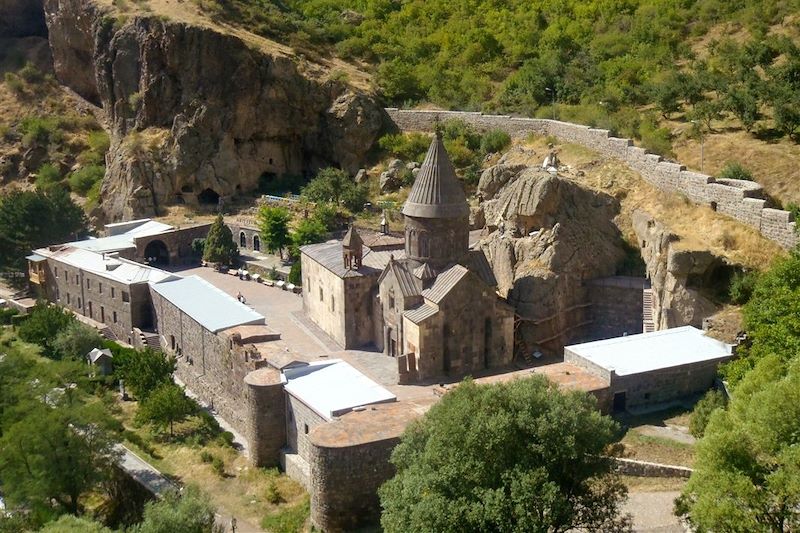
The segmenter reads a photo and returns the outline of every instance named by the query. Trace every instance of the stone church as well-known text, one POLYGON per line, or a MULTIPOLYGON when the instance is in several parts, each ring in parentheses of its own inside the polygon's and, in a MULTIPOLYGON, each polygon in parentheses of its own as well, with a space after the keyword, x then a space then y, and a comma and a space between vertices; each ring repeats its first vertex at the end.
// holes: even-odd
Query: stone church
POLYGON ((402 212, 405 220, 405 239, 363 231, 351 227, 342 240, 301 247, 305 313, 322 329, 347 349, 372 345, 398 360, 401 382, 418 382, 445 376, 457 377, 510 364, 513 357, 514 311, 496 292, 496 281, 483 251, 469 249, 469 209, 464 192, 439 135, 433 139, 402 212))

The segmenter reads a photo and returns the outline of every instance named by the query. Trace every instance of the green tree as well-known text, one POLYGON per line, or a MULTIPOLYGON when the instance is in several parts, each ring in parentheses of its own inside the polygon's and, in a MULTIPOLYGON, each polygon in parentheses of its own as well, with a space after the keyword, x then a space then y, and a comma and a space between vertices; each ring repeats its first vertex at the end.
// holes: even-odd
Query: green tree
POLYGON ((712 414, 718 409, 724 409, 727 403, 724 394, 716 389, 712 389, 701 398, 694 407, 690 419, 689 428, 692 435, 697 438, 701 438, 703 436, 709 420, 712 414))
POLYGON ((210 229, 205 241, 205 245, 203 255, 203 259, 208 262, 225 265, 234 265, 238 262, 239 252, 238 247, 234 241, 232 233, 230 229, 224 222, 221 212, 216 218, 210 229))
POLYGON ((173 493, 168 493, 163 499, 147 503, 145 507, 144 516, 141 523, 131 528, 130 533, 223 533, 223 528, 215 524, 215 510, 208 497, 195 487, 189 485, 181 494, 173 493))
POLYGON ((126 388, 132 392, 136 398, 142 401, 146 401, 150 394, 164 384, 172 384, 172 376, 176 367, 175 358, 150 349, 143 350, 126 350, 115 356, 115 373, 124 380, 126 388))
MULTIPOLYGON (((61 186, 46 191, 27 191, 15 190, 4 195, 0 194, 0 272, 24 273, 26 269, 25 256, 29 255, 32 249, 76 239, 75 238, 86 231, 87 223, 84 213, 71 199, 66 191, 61 186)), ((24 282, 24 277, 11 276, 11 281, 24 282)))
POLYGON ((322 222, 316 218, 312 217, 300 221, 292 235, 292 242, 293 250, 292 255, 299 258, 299 247, 320 242, 324 239, 327 232, 326 228, 322 222))
POLYGON ((60 306, 52 305, 40 300, 30 313, 28 317, 18 328, 18 335, 22 340, 42 346, 46 356, 57 359, 62 355, 56 347, 55 342, 60 333, 77 322, 73 314, 60 306))
POLYGON ((278 251, 282 259, 283 257, 283 251, 285 247, 291 243, 291 240, 288 227, 291 217, 287 209, 280 207, 273 207, 265 205, 260 208, 258 212, 258 221, 262 242, 270 252, 278 251))
POLYGON ((796 360, 788 366, 777 357, 771 356, 759 361, 737 389, 727 409, 717 409, 712 413, 703 438, 698 443, 693 473, 676 505, 676 511, 689 520, 697 531, 766 532, 781 533, 800 529, 800 435, 800 366, 796 360))
POLYGON ((169 428, 170 438, 174 437, 174 423, 184 421, 190 416, 197 412, 198 406, 194 401, 186 396, 182 388, 172 383, 165 383, 157 388, 148 395, 146 400, 142 402, 136 416, 138 421, 149 423, 161 429, 169 428))
POLYGON ((0 477, 3 481, 3 491, 11 503, 33 509, 45 510, 51 506, 51 501, 55 502, 66 512, 76 514, 80 511, 82 499, 88 492, 98 488, 107 477, 116 458, 115 445, 115 431, 119 425, 105 413, 103 406, 97 403, 90 405, 53 405, 43 402, 29 403, 27 415, 10 426, 0 440, 0 477))
POLYGON ((482 386, 466 380, 430 409, 422 419, 410 425, 390 457, 398 473, 379 490, 383 512, 381 523, 386 532, 415 531, 534 531, 563 532, 575 529, 614 531, 629 531, 628 518, 619 516, 619 506, 626 496, 626 489, 614 472, 612 461, 607 455, 618 429, 614 421, 598 412, 594 401, 584 393, 563 393, 540 376, 498 385, 482 386))
POLYGON ((732 179, 750 181, 754 181, 754 177, 751 171, 744 167, 740 163, 733 161, 728 161, 717 177, 725 179, 732 179))
POLYGON ((358 212, 362 210, 368 196, 368 188, 362 184, 356 184, 352 178, 345 172, 339 169, 328 167, 320 171, 303 189, 301 194, 311 202, 330 202, 337 206, 343 206, 354 212, 358 212))
POLYGON ((101 348, 104 341, 96 329, 84 325, 79 322, 74 321, 58 332, 52 340, 52 349, 59 359, 65 358, 67 359, 84 360, 87 354, 94 348, 101 348))

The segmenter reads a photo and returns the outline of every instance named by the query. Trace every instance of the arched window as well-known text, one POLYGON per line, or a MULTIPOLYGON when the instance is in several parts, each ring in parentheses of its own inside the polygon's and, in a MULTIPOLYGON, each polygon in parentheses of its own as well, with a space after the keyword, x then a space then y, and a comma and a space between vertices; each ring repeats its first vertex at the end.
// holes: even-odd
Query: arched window
POLYGON ((253 249, 256 251, 260 251, 260 239, 258 235, 254 235, 253 240, 253 249))
POLYGON ((429 257, 429 245, 428 236, 426 232, 420 232, 418 237, 419 249, 419 257, 429 257))
POLYGON ((246 236, 244 231, 240 232, 240 247, 242 248, 246 248, 247 246, 247 241, 246 236))

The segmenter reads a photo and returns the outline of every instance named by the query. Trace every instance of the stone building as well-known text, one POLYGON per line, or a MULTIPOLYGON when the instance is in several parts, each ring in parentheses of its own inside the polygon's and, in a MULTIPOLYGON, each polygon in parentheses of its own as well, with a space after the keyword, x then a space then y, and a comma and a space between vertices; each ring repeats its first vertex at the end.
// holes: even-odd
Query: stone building
POLYGON ((732 346, 707 336, 703 331, 690 326, 676 328, 585 343, 564 347, 564 361, 579 367, 601 378, 607 385, 613 411, 620 412, 632 407, 662 403, 704 392, 713 385, 720 364, 728 361, 734 356, 732 346))
POLYGON ((386 354, 397 358, 401 382, 425 381, 442 375, 457 376, 507 365, 513 360, 514 310, 496 294, 496 280, 482 251, 469 250, 469 208, 462 188, 444 147, 441 137, 437 135, 432 142, 402 212, 405 220, 404 246, 369 247, 353 227, 342 241, 305 246, 301 250, 305 292, 304 309, 308 316, 327 333, 346 348, 374 345, 386 354))

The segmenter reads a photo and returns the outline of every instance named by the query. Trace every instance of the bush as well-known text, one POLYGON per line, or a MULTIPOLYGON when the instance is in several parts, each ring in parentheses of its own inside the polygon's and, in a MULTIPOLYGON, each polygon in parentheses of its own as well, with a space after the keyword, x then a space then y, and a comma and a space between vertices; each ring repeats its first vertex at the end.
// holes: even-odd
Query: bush
POLYGON ((25 87, 23 82, 21 78, 15 74, 10 72, 6 72, 4 76, 4 81, 11 91, 19 96, 23 95, 25 87))
POLYGON ((79 322, 75 321, 60 331, 52 341, 53 350, 59 359, 66 359, 83 360, 92 349, 101 347, 103 340, 99 333, 93 328, 85 325, 79 322))
POLYGON ((273 533, 296 533, 301 531, 308 518, 310 511, 309 499, 305 498, 302 502, 291 506, 281 507, 277 512, 265 516, 261 524, 262 528, 273 533))
POLYGON ((103 179, 105 172, 105 167, 98 165, 88 165, 70 174, 69 179, 70 189, 74 192, 82 196, 87 196, 94 186, 103 179))
POLYGON ((15 309, 11 308, 0 308, 0 325, 8 325, 12 323, 12 319, 19 313, 15 309))
POLYGON ((42 146, 46 146, 52 142, 59 142, 63 135, 60 128, 60 124, 58 120, 52 117, 44 118, 32 116, 22 120, 20 128, 23 134, 22 141, 24 147, 28 148, 35 145, 42 146))
POLYGON ((387 134, 380 138, 378 142, 379 147, 394 156, 405 160, 409 160, 419 162, 423 160, 431 141, 429 136, 418 133, 401 133, 399 134, 387 134))
POLYGON ((225 473, 225 465, 223 459, 216 456, 212 458, 211 465, 215 473, 221 477, 224 477, 225 473))
POLYGON ((750 299, 758 279, 757 273, 753 272, 737 272, 732 276, 729 292, 730 301, 737 305, 742 305, 748 302, 750 299))
POLYGON ((298 260, 293 264, 291 268, 287 279, 289 283, 297 285, 301 285, 301 281, 302 277, 301 272, 301 262, 298 260))
POLYGON ((725 408, 727 402, 723 393, 714 389, 705 394, 696 404, 690 418, 689 428, 692 435, 697 438, 702 438, 711 415, 716 409, 725 408))
POLYGON ((208 451, 206 450, 201 450, 200 454, 200 458, 202 462, 207 464, 210 463, 214 460, 214 455, 208 451))
POLYGON ((20 77, 29 83, 36 84, 40 83, 44 80, 44 76, 41 71, 32 64, 33 63, 28 62, 18 73, 20 77))
POLYGON ((511 142, 509 134, 502 130, 496 129, 487 132, 481 137, 480 151, 485 154, 492 153, 498 153, 505 149, 511 142))
POLYGON ((40 302, 33 308, 28 317, 19 327, 18 334, 22 340, 42 346, 46 356, 56 359, 61 356, 54 346, 54 342, 60 332, 66 329, 78 320, 68 311, 61 307, 40 302))
POLYGON ((51 163, 45 163, 37 170, 36 185, 39 187, 45 189, 50 186, 61 181, 62 175, 58 167, 51 163))
POLYGON ((265 499, 270 503, 274 505, 285 501, 276 484, 274 480, 271 480, 268 485, 265 494, 265 499))
POLYGON ((727 162, 724 168, 719 173, 717 177, 721 179, 731 179, 749 181, 754 181, 754 176, 750 171, 737 162, 727 162))

